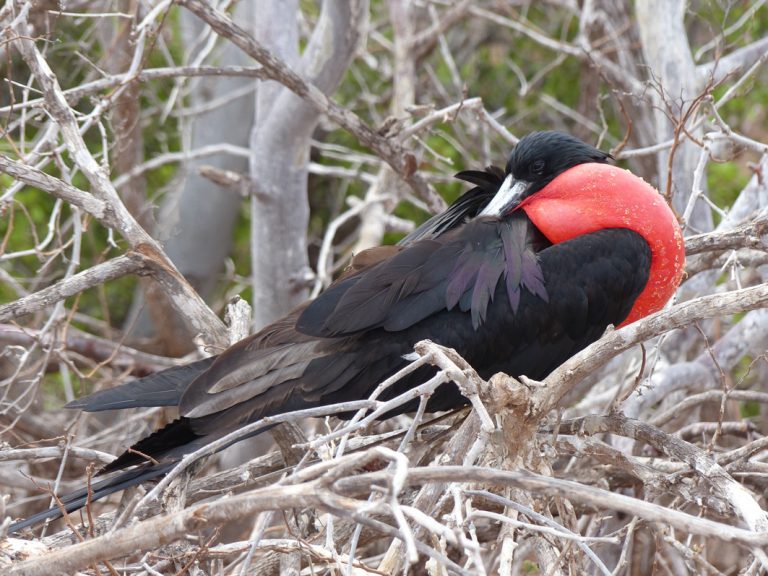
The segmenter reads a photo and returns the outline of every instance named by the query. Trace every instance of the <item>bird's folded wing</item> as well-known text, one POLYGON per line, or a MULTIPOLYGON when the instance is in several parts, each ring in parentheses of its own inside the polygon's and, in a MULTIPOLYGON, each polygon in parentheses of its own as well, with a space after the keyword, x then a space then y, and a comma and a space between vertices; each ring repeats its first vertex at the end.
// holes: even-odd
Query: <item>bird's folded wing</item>
POLYGON ((308 335, 326 338, 341 337, 379 328, 389 331, 405 330, 434 313, 457 306, 471 313, 475 329, 482 323, 490 300, 500 279, 504 276, 510 301, 519 296, 519 289, 523 287, 546 299, 541 273, 531 241, 532 224, 522 212, 501 220, 493 218, 478 218, 459 228, 432 239, 421 240, 407 247, 388 260, 379 263, 363 273, 341 281, 322 294, 299 315, 296 325, 298 331, 308 335))

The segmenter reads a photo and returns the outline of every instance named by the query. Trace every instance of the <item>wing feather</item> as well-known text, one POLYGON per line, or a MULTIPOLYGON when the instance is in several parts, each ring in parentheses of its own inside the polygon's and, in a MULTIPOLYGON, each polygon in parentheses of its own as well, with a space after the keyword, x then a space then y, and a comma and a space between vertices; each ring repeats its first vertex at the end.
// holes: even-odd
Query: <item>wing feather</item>
POLYGON ((185 365, 173 367, 135 380, 131 380, 121 385, 96 392, 88 396, 75 400, 67 404, 66 408, 78 408, 88 412, 93 412, 107 410, 118 410, 139 407, 174 406, 178 403, 189 383, 209 368, 217 357, 211 357, 185 365))
POLYGON ((476 331, 485 321, 488 307, 503 276, 512 309, 517 310, 521 289, 526 289, 542 299, 547 297, 533 242, 538 233, 523 212, 503 219, 481 217, 436 238, 421 240, 356 276, 340 283, 310 304, 298 318, 296 329, 308 335, 327 338, 344 337, 380 328, 390 331, 403 330, 442 310, 451 310, 456 307, 471 314, 473 327, 476 331))

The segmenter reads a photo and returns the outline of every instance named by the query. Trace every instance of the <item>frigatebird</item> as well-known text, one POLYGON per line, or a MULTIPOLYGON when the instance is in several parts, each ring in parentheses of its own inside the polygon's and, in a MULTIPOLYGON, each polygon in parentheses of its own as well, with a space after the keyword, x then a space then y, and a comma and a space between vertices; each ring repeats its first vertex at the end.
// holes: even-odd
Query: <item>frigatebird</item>
MULTIPOLYGON (((100 472, 117 474, 92 485, 90 497, 84 489, 61 499, 68 512, 86 503, 166 473, 185 455, 243 426, 267 416, 368 397, 380 382, 408 364, 415 343, 427 338, 458 351, 485 379, 498 372, 541 380, 565 360, 599 338, 609 325, 625 325, 661 308, 673 294, 683 274, 684 244, 677 220, 658 192, 630 172, 608 165, 610 155, 567 134, 549 131, 528 134, 514 147, 504 170, 464 171, 456 176, 475 185, 445 212, 429 220, 396 246, 370 250, 358 256, 345 274, 315 300, 302 305, 282 319, 211 358, 167 370, 72 402, 67 407, 93 411, 153 406, 178 406, 180 418, 135 444, 100 472)), ((430 398, 426 410, 433 412, 455 408, 467 402, 453 383, 442 384, 430 398)), ((435 369, 424 365, 389 388, 381 399, 389 399, 427 380, 435 369)), ((51 509, 11 526, 11 532, 60 514, 59 509, 51 509)), ((418 401, 410 401, 386 416, 415 410, 418 401)))

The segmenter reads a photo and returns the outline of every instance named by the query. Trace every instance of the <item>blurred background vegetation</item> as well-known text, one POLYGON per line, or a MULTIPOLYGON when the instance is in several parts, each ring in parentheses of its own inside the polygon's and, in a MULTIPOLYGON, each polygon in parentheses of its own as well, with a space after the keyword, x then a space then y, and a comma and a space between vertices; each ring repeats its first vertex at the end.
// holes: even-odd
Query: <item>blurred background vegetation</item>
MULTIPOLYGON (((452 177, 460 170, 504 165, 515 139, 533 130, 564 130, 615 154, 617 161, 670 195, 681 218, 699 169, 709 202, 700 199, 685 223, 687 235, 710 231, 722 223, 764 162, 768 139, 768 9, 766 0, 622 0, 371 0, 354 28, 361 34, 330 98, 413 156, 418 173, 449 203, 467 187, 452 177), (684 36, 664 36, 682 6, 684 36), (664 66, 649 60, 659 46, 669 50, 664 66), (679 146, 668 139, 688 111, 679 146), (676 76, 697 79, 691 85, 672 86, 676 76), (670 149, 678 151, 672 169, 666 169, 670 149)), ((165 247, 178 268, 219 317, 232 296, 240 295, 257 310, 253 330, 327 285, 347 264, 352 254, 377 243, 394 243, 429 216, 428 203, 352 133, 319 115, 306 151, 257 148, 259 98, 270 85, 255 80, 259 66, 175 3, 138 0, 40 1, 28 4, 29 31, 67 96, 91 155, 103 166, 135 219, 165 247), (291 193, 284 221, 254 221, 282 192, 264 200, 258 158, 289 175, 306 170, 306 187, 291 193), (308 218, 298 234, 305 253, 279 270, 285 244, 253 246, 257 228, 268 225, 270 233, 295 224, 306 203, 308 218), (274 273, 254 272, 257 251, 273 254, 274 273), (230 68, 226 78, 202 67, 230 68), (290 299, 275 301, 273 291, 290 292, 290 299), (192 204, 198 210, 190 218, 180 209, 192 204), (220 256, 206 255, 213 244, 220 256), (199 195, 187 196, 194 183, 199 195)), ((151 412, 117 424, 108 418, 95 423, 55 409, 84 392, 200 355, 192 332, 164 299, 151 291, 152 282, 129 275, 94 286, 59 303, 0 324, 3 439, 16 446, 45 438, 68 444, 78 434, 88 446, 111 452, 171 416, 151 412), (116 361, 123 350, 133 356, 116 361)), ((0 173, 0 305, 7 304, 127 252, 128 241, 87 214, 40 190, 0 173)), ((0 152, 87 191, 91 189, 42 104, 40 89, 12 42, 12 22, 25 3, 8 3, 0 12, 6 40, 1 45, 0 152)), ((216 4, 304 75, 311 76, 313 63, 302 60, 328 4, 311 0, 243 1, 216 4)), ((660 367, 700 358, 746 316, 740 315, 668 338, 660 367)), ((765 266, 749 269, 735 261, 708 269, 705 282, 688 282, 684 299, 765 277, 765 266)), ((755 366, 763 352, 745 347, 724 375, 732 386, 764 388, 765 366, 755 366)), ((45 462, 24 463, 24 472, 40 482, 55 477, 74 483, 82 478, 82 464, 45 462)), ((17 516, 42 497, 24 480, 0 467, 0 481, 14 490, 17 516)), ((759 403, 738 402, 734 418, 747 415, 768 434, 759 403)), ((675 401, 693 392, 682 384, 675 401)), ((749 205, 737 220, 764 206, 749 205)), ((273 84, 275 103, 285 89, 273 84)))

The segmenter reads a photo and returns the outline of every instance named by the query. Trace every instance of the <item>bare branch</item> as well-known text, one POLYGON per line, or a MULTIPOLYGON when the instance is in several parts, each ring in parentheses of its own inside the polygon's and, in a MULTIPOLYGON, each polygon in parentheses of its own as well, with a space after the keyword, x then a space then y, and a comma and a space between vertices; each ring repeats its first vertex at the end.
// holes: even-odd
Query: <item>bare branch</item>
POLYGON ((548 376, 543 382, 541 388, 534 393, 533 404, 538 415, 542 415, 553 409, 564 395, 580 380, 598 368, 620 352, 660 334, 688 325, 697 320, 734 314, 768 306, 768 284, 762 284, 757 286, 715 295, 702 297, 674 306, 670 309, 658 312, 621 329, 610 333, 572 357, 548 376))
POLYGON ((372 149, 391 166, 393 170, 411 186, 418 195, 426 201, 435 213, 445 209, 445 203, 431 188, 416 171, 416 161, 412 154, 405 153, 397 142, 380 136, 352 112, 341 107, 277 58, 221 12, 198 0, 178 0, 180 4, 188 9, 211 26, 217 33, 231 41, 264 66, 265 74, 270 78, 280 82, 299 96, 306 99, 332 120, 350 132, 364 145, 372 149))
POLYGON ((131 274, 140 272, 144 268, 143 259, 138 253, 131 252, 88 269, 37 292, 8 304, 0 305, 0 322, 6 322, 23 315, 33 313, 62 300, 109 281, 131 274))

